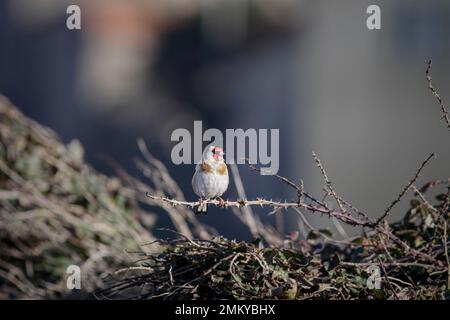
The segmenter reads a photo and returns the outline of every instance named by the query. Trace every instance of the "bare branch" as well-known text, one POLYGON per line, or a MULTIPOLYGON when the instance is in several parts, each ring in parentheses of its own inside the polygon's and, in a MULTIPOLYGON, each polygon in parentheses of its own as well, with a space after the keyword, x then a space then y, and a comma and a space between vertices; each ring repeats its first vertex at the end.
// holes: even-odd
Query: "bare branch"
POLYGON ((280 181, 286 184, 292 188, 297 191, 299 202, 302 197, 305 197, 317 204, 325 208, 327 207, 326 205, 313 197, 304 191, 303 184, 302 180, 299 185, 296 184, 287 178, 282 176, 263 169, 257 167, 249 162, 249 159, 245 158, 245 161, 249 168, 254 171, 261 173, 263 172, 274 177, 280 181))
POLYGON ((388 273, 387 273, 383 263, 380 258, 378 258, 379 262, 379 264, 382 270, 387 284, 397 300, 399 300, 399 298, 389 279, 388 273))
MULTIPOLYGON (((384 263, 384 266, 389 267, 416 267, 425 268, 436 269, 440 270, 441 268, 435 265, 429 264, 420 263, 412 262, 393 262, 391 263, 384 263)), ((340 264, 343 266, 366 268, 374 264, 373 262, 341 262, 340 264)))
POLYGON ((432 64, 432 60, 430 59, 427 66, 426 73, 426 77, 428 84, 428 88, 431 92, 436 98, 440 106, 442 114, 442 119, 444 119, 446 123, 448 128, 450 129, 450 124, 449 113, 437 89, 433 86, 432 82, 431 71, 432 64))
POLYGON ((444 251, 446 259, 447 269, 447 289, 450 289, 450 265, 448 249, 448 244, 447 246, 448 238, 447 231, 448 225, 446 220, 444 218, 444 232, 443 237, 444 251))
POLYGON ((416 172, 413 178, 409 182, 403 189, 398 196, 387 208, 383 214, 376 222, 376 224, 378 224, 388 216, 392 209, 403 197, 406 193, 417 180, 421 172, 427 164, 435 155, 434 153, 431 153, 427 158, 421 165, 417 171, 416 172))
MULTIPOLYGON (((279 202, 272 200, 267 200, 259 197, 257 200, 234 200, 236 201, 225 200, 223 205, 225 208, 230 207, 243 207, 250 206, 271 207, 275 209, 302 208, 310 211, 327 215, 331 217, 334 217, 345 223, 355 226, 372 226, 372 223, 368 221, 359 219, 352 216, 347 212, 342 212, 338 210, 333 210, 319 206, 295 202, 279 202)), ((174 206, 185 206, 193 208, 200 205, 200 201, 192 201, 194 202, 176 200, 164 197, 155 196, 147 193, 147 195, 150 199, 162 201, 169 203, 174 206)), ((209 199, 201 202, 218 206, 221 204, 219 200, 213 199, 209 199)))
POLYGON ((425 206, 426 206, 429 211, 434 213, 438 213, 438 210, 432 206, 420 190, 413 184, 412 186, 411 184, 411 188, 417 195, 422 201, 425 206))
POLYGON ((341 210, 341 211, 345 211, 344 207, 340 199, 337 195, 332 185, 331 181, 330 181, 321 161, 318 157, 314 151, 313 150, 312 154, 317 166, 319 169, 323 177, 326 184, 327 189, 328 188, 327 192, 332 195, 332 196, 335 200, 341 210))

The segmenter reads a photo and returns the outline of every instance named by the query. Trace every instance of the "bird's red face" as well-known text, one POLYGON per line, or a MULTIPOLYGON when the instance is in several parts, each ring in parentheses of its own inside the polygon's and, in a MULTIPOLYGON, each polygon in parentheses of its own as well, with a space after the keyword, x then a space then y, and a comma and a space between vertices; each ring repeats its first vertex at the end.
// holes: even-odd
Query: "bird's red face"
POLYGON ((214 159, 218 161, 223 160, 224 153, 222 148, 214 146, 212 146, 211 149, 212 155, 214 159))

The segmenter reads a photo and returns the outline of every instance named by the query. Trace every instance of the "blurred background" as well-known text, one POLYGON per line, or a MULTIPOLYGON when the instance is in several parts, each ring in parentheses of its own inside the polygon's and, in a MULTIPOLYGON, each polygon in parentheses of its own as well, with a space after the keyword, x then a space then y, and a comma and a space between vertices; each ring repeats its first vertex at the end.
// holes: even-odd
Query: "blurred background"
MULTIPOLYGON (((197 199, 190 187, 195 165, 173 165, 170 160, 171 147, 170 134, 176 128, 193 128, 193 120, 202 120, 205 128, 280 129, 280 174, 298 182, 302 178, 308 191, 320 198, 323 182, 311 156, 313 149, 319 155, 338 193, 370 216, 378 217, 401 190, 427 155, 435 151, 438 157, 424 172, 420 183, 450 175, 450 152, 447 129, 439 120, 441 115, 439 107, 427 89, 425 77, 426 60, 433 58, 433 78, 444 99, 450 102, 450 3, 445 0, 416 1, 234 0, 132 0, 124 1, 2 0, 0 4, 0 93, 6 95, 28 116, 54 129, 66 143, 75 138, 81 141, 86 150, 86 160, 98 170, 107 174, 115 174, 107 159, 113 159, 128 172, 138 174, 132 159, 138 154, 136 138, 143 137, 154 155, 165 163, 189 200, 197 199), (381 30, 368 30, 366 9, 371 3, 381 6, 381 30), (81 30, 68 30, 66 9, 72 3, 81 7, 81 30)), ((276 199, 290 199, 296 196, 272 178, 252 173, 243 166, 239 166, 248 198, 265 197, 276 199)), ((244 226, 236 223, 236 218, 223 210, 216 209, 200 219, 228 237, 248 240, 250 236, 244 226)), ((271 210, 255 209, 264 221, 275 225, 280 232, 287 233, 298 228, 295 217, 288 214, 266 215, 271 210)), ((335 226, 327 219, 311 215, 310 221, 317 226, 335 226)), ((224 197, 237 198, 236 191, 232 186, 224 197)), ((156 223, 163 227, 169 220, 162 215, 156 223)), ((400 205, 392 219, 398 219, 404 211, 400 205)))

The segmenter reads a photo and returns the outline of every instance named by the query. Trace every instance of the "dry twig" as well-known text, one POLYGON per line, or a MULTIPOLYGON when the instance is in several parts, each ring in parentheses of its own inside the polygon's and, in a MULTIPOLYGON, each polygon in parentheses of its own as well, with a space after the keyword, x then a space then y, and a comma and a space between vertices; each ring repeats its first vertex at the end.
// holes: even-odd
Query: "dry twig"
POLYGON ((450 124, 449 113, 437 89, 433 86, 432 82, 431 71, 432 65, 432 61, 431 58, 428 62, 426 72, 426 77, 428 84, 428 88, 437 100, 440 106, 442 114, 442 118, 446 123, 448 128, 450 129, 450 124))
POLYGON ((376 222, 378 224, 388 216, 394 206, 399 202, 400 202, 403 197, 406 193, 417 180, 418 179, 421 172, 427 164, 435 155, 434 153, 431 153, 423 162, 416 172, 414 176, 409 182, 402 190, 398 196, 387 208, 383 214, 376 222))

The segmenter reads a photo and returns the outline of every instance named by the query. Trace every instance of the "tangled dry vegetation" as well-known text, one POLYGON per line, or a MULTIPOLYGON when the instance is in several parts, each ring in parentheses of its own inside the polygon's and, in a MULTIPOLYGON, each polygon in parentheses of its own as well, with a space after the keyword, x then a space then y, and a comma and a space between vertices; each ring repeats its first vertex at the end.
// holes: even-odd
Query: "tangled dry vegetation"
POLYGON ((109 178, 97 173, 83 162, 83 150, 80 144, 75 141, 66 146, 48 129, 23 116, 6 98, 0 96, 0 294, 0 298, 54 298, 63 296, 68 292, 65 279, 66 269, 69 265, 77 265, 81 267, 83 277, 83 292, 91 292, 100 286, 102 276, 132 261, 126 251, 138 250, 141 243, 154 240, 150 232, 144 229, 138 219, 139 211, 133 190, 126 189, 117 178, 109 178))
MULTIPOLYGON (((0 102, 0 297, 26 298, 65 297, 65 272, 68 265, 77 264, 81 266, 83 277, 83 292, 96 294, 89 296, 104 299, 404 299, 450 299, 449 231, 450 213, 450 178, 418 185, 419 176, 435 155, 427 156, 397 196, 376 219, 371 218, 338 195, 319 157, 313 153, 313 159, 324 179, 324 196, 317 197, 308 193, 302 182, 296 183, 285 177, 273 174, 273 179, 291 188, 296 196, 291 201, 279 202, 262 198, 248 200, 236 165, 229 166, 238 199, 225 201, 226 208, 245 225, 255 240, 251 243, 231 241, 218 235, 213 228, 199 222, 192 210, 199 202, 188 202, 165 166, 150 153, 141 139, 137 143, 143 157, 135 161, 145 178, 145 182, 129 175, 116 165, 118 178, 109 178, 97 173, 83 162, 82 149, 77 141, 65 146, 47 129, 26 118, 3 97, 0 102), (297 232, 284 236, 269 225, 265 225, 251 209, 255 206, 268 207, 271 213, 290 210, 297 214, 304 236, 297 232), (361 236, 337 240, 330 231, 317 229, 306 219, 305 212, 327 216, 339 226, 345 224, 361 229, 361 236), (173 223, 168 239, 155 239, 153 235, 152 212, 143 212, 143 205, 166 213, 173 223), (410 208, 401 221, 389 224, 387 219, 406 195, 413 193, 410 208)), ((448 112, 440 95, 431 82, 431 61, 426 72, 429 90, 438 100, 444 119, 448 125, 448 112)), ((255 165, 248 163, 249 170, 260 171, 255 165)), ((213 205, 220 204, 215 200, 207 200, 213 205)))
MULTIPOLYGON (((450 180, 429 182, 420 189, 411 184, 415 197, 411 202, 411 208, 401 221, 388 225, 386 220, 366 226, 362 235, 348 240, 333 240, 332 235, 328 230, 317 230, 305 220, 305 224, 310 230, 306 239, 300 240, 296 234, 284 240, 283 246, 262 246, 259 239, 252 243, 230 241, 220 236, 209 240, 193 240, 179 233, 174 240, 158 240, 148 246, 158 243, 165 248, 161 254, 148 254, 145 250, 138 253, 139 261, 131 267, 121 270, 112 277, 110 286, 96 295, 101 298, 164 299, 397 299, 450 299, 450 270, 448 254, 448 226, 450 218, 450 180), (431 189, 446 186, 447 192, 437 194, 434 206, 424 197, 431 189), (377 280, 381 285, 377 289, 377 280)), ((293 207, 301 216, 305 219, 298 207, 293 207)))

